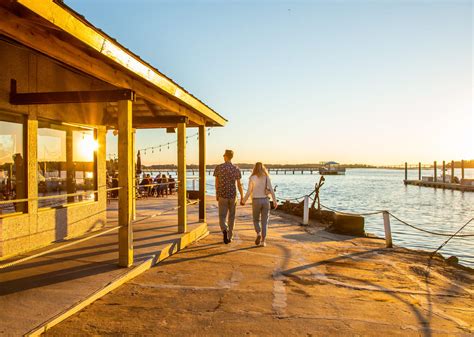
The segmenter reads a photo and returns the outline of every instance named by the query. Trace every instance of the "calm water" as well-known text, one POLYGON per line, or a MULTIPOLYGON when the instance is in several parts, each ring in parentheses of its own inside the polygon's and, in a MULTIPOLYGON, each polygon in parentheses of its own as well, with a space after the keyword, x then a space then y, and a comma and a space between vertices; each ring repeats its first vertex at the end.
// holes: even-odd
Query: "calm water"
MULTIPOLYGON (((325 205, 342 211, 355 212, 364 212, 376 210, 388 210, 406 222, 429 230, 452 233, 474 216, 474 192, 464 192, 403 185, 404 170, 364 169, 348 169, 345 176, 326 176, 326 181, 321 190, 321 202, 325 205)), ((445 237, 435 236, 417 231, 406 226, 391 218, 393 240, 396 245, 430 251, 434 250, 445 241, 445 237)), ((273 184, 277 186, 277 195, 280 199, 298 197, 306 193, 311 192, 319 178, 318 174, 281 175, 272 175, 273 184)), ((469 238, 453 238, 440 252, 445 256, 457 255, 463 264, 474 267, 474 237, 469 238)), ((366 231, 384 237, 382 214, 365 217, 366 231)), ((208 176, 208 194, 215 194, 214 183, 212 176, 208 176)), ((466 227, 462 233, 474 233, 474 221, 466 227)), ((474 178, 474 169, 465 169, 465 178, 474 178)), ((410 170, 408 179, 418 179, 418 170, 410 170)), ((245 189, 248 182, 248 172, 243 178, 245 189)), ((432 171, 425 170, 421 175, 432 176, 432 171)), ((460 177, 460 170, 456 170, 455 175, 460 177)), ((192 187, 191 183, 187 184, 192 187)))

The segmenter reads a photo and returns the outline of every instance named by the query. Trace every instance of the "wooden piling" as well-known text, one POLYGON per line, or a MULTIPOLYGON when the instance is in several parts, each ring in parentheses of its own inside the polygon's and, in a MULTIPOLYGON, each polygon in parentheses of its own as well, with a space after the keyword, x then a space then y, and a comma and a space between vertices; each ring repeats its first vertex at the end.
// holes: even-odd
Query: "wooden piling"
POLYGON ((442 179, 444 184, 446 181, 446 176, 445 172, 446 168, 445 162, 443 159, 442 166, 442 179))
POLYGON ((408 180, 408 166, 406 161, 405 164, 405 181, 408 180))
POLYGON ((437 182, 437 163, 438 162, 434 161, 434 182, 437 182))
POLYGON ((461 179, 464 179, 465 175, 464 177, 464 160, 461 160, 461 179))
POLYGON ((454 160, 452 160, 451 163, 451 177, 450 182, 453 183, 454 183, 454 160))
POLYGON ((421 162, 419 162, 418 167, 418 180, 422 180, 421 171, 421 162))

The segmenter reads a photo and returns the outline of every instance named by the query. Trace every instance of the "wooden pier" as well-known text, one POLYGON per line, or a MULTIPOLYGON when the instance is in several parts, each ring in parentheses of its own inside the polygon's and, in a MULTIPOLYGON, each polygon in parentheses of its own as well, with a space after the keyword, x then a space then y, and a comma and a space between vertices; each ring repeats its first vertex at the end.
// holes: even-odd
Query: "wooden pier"
POLYGON ((474 179, 465 179, 464 160, 461 160, 461 175, 460 179, 456 177, 455 178, 454 169, 455 164, 452 160, 450 166, 451 174, 448 179, 446 175, 446 169, 447 169, 445 160, 442 163, 442 167, 441 176, 438 178, 437 171, 438 166, 436 161, 433 162, 433 177, 422 177, 422 167, 421 163, 418 163, 418 180, 408 180, 408 164, 409 163, 405 162, 405 174, 404 185, 411 185, 444 189, 464 191, 474 192, 474 179))
POLYGON ((465 191, 474 192, 474 185, 466 185, 454 183, 428 181, 416 180, 404 180, 405 185, 411 185, 427 187, 446 189, 453 190, 465 191))

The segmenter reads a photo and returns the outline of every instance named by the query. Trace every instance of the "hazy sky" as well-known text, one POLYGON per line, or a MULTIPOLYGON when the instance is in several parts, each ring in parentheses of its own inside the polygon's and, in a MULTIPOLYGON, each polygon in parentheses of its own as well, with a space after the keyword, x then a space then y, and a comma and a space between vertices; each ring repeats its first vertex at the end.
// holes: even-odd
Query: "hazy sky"
MULTIPOLYGON (((229 122, 225 128, 213 129, 208 140, 208 163, 220 162, 225 148, 235 149, 235 162, 253 162, 259 160, 269 163, 317 162, 331 160, 347 163, 398 163, 474 158, 473 70, 472 65, 473 6, 471 1, 243 1, 65 0, 68 4, 100 28, 156 67, 227 118, 229 122)), ((138 148, 174 140, 176 135, 167 135, 161 131, 146 131, 137 134, 138 148)), ((144 164, 175 162, 175 145, 168 150, 149 152, 142 157, 144 164)), ((197 160, 196 140, 189 140, 188 156, 191 163, 197 160)), ((114 152, 112 136, 108 152, 114 152)))

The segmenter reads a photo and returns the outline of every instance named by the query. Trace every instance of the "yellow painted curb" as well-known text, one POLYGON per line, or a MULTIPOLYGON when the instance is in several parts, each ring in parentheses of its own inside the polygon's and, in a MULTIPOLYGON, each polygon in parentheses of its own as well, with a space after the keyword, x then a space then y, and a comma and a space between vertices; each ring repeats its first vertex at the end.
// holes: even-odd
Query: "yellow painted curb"
POLYGON ((160 251, 124 274, 117 277, 105 286, 84 299, 73 305, 61 313, 53 317, 32 330, 24 335, 26 336, 39 336, 44 333, 49 329, 68 318, 120 286, 126 282, 145 272, 158 263, 183 249, 190 244, 195 242, 205 237, 209 234, 206 223, 203 223, 195 229, 188 233, 183 234, 183 236, 166 246, 160 251))

